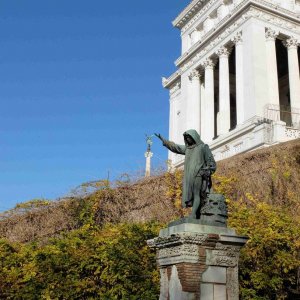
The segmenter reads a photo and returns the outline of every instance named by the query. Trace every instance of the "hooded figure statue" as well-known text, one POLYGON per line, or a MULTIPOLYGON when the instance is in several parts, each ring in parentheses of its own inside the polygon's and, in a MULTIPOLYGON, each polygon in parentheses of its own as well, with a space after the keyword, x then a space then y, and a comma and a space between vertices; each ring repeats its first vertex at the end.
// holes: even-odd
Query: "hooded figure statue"
POLYGON ((213 156, 207 144, 204 144, 196 130, 191 129, 183 133, 185 145, 178 145, 163 138, 159 133, 155 135, 162 140, 164 146, 174 153, 185 155, 184 170, 183 186, 182 207, 192 207, 192 212, 190 217, 196 219, 200 219, 200 212, 203 202, 210 190, 211 186, 211 175, 216 171, 216 164, 213 156))

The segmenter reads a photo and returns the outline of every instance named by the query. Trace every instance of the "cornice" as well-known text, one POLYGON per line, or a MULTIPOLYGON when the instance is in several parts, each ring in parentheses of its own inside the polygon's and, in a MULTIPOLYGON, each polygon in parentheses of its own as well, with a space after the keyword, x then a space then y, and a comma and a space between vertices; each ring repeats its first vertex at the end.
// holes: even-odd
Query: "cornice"
MULTIPOLYGON (((273 13, 280 16, 291 20, 291 21, 299 23, 300 21, 300 15, 298 14, 278 6, 272 3, 268 2, 264 0, 244 0, 232 10, 231 14, 227 16, 222 20, 212 29, 203 36, 201 40, 191 47, 188 51, 184 53, 175 61, 175 65, 178 67, 182 66, 182 64, 193 56, 197 52, 207 44, 210 43, 213 38, 225 27, 227 29, 224 31, 228 31, 227 25, 237 16, 243 13, 243 12, 251 7, 255 7, 262 8, 273 13)), ((281 21, 284 23, 284 20, 281 21)))
POLYGON ((193 0, 175 19, 172 23, 174 27, 176 27, 180 29, 188 23, 203 6, 209 2, 209 0, 193 0))
POLYGON ((179 81, 181 75, 180 71, 177 71, 172 74, 172 75, 167 78, 163 77, 162 80, 162 84, 164 88, 168 88, 168 89, 172 88, 173 84, 177 82, 178 82, 178 79, 179 81))
POLYGON ((219 0, 211 0, 205 4, 202 8, 201 7, 197 13, 196 13, 185 23, 183 27, 181 27, 181 34, 185 33, 186 31, 192 27, 194 23, 198 21, 205 13, 211 9, 215 9, 212 7, 217 5, 216 3, 220 2, 220 4, 223 2, 219 0))

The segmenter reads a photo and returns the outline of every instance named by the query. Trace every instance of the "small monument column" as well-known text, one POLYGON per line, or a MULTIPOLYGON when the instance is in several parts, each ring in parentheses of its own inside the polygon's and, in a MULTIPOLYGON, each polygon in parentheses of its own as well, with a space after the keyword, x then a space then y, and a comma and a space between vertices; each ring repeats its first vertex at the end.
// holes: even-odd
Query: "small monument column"
POLYGON ((151 175, 151 159, 153 155, 153 153, 151 151, 151 145, 153 144, 152 139, 153 136, 150 136, 146 135, 147 149, 147 151, 145 153, 146 162, 145 177, 150 177, 151 175))

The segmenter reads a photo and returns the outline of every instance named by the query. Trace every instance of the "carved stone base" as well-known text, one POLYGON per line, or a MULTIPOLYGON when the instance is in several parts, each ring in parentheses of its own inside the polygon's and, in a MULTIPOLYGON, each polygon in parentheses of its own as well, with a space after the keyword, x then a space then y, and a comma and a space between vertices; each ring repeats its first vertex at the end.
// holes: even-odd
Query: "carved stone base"
POLYGON ((234 230, 223 227, 209 226, 193 223, 189 223, 185 220, 167 228, 160 231, 159 237, 148 241, 148 245, 157 250, 157 262, 160 269, 161 279, 160 300, 239 300, 238 272, 238 264, 240 249, 247 242, 247 237, 237 236, 234 230))

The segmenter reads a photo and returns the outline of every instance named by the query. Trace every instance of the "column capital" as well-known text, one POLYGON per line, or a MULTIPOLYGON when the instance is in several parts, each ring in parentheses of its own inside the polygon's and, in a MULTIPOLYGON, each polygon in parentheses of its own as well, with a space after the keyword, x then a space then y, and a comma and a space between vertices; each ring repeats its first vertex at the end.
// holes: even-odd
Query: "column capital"
POLYGON ((230 53, 228 49, 229 48, 227 48, 223 46, 217 50, 216 53, 219 57, 223 57, 227 58, 228 57, 230 53))
POLYGON ((277 31, 271 28, 266 28, 265 35, 267 41, 275 41, 275 40, 279 34, 279 31, 277 31))
POLYGON ((200 80, 201 76, 200 72, 198 70, 194 69, 193 69, 188 76, 190 81, 195 80, 200 80))
POLYGON ((243 43, 242 32, 237 32, 236 34, 231 40, 234 44, 239 45, 243 43))
POLYGON ((204 68, 207 69, 213 69, 215 67, 215 63, 212 61, 214 60, 212 60, 208 58, 209 59, 206 59, 203 63, 204 68))
POLYGON ((285 46, 289 49, 297 48, 299 43, 297 39, 293 37, 290 37, 290 38, 284 41, 283 42, 284 46, 285 46))

